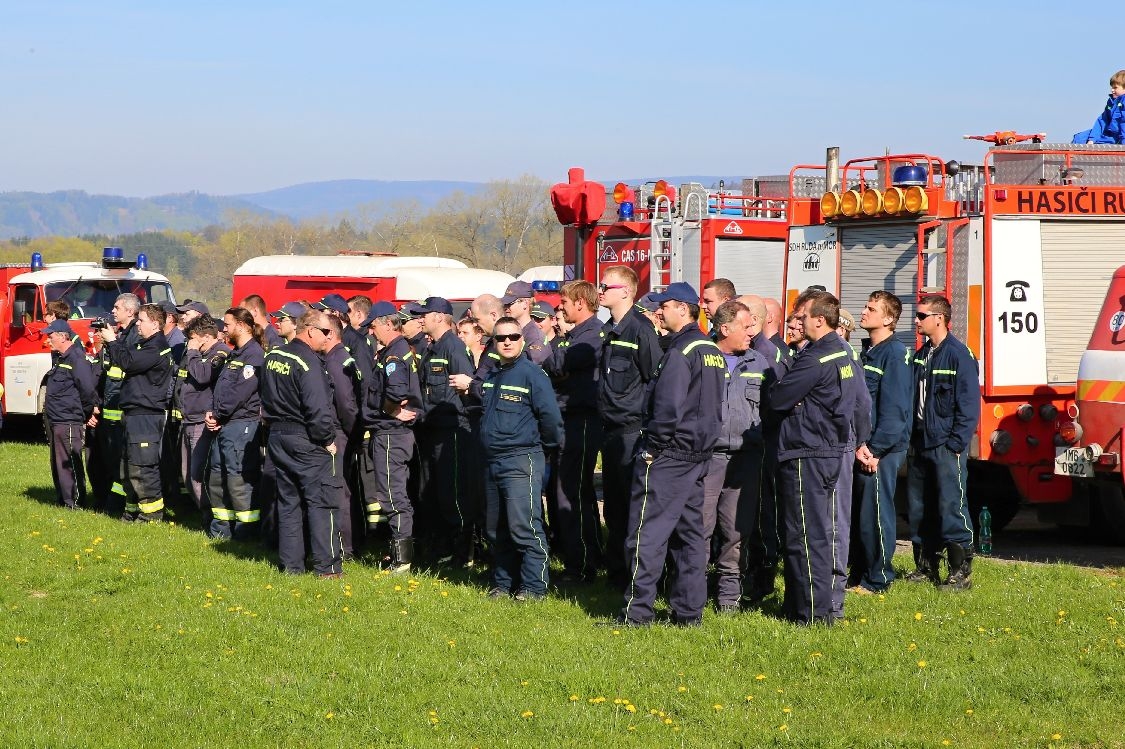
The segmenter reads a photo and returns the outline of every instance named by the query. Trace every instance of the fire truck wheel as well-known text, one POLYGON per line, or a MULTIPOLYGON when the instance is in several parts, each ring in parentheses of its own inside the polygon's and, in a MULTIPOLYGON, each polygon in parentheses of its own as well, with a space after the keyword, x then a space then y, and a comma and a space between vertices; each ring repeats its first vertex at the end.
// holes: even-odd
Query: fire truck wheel
POLYGON ((997 533, 1007 526, 1019 511, 1022 499, 1007 467, 979 460, 970 460, 968 490, 970 511, 975 533, 979 532, 979 515, 983 506, 988 506, 992 517, 993 532, 997 533))
POLYGON ((1093 500, 1090 517, 1091 523, 1091 529, 1095 535, 1100 535, 1112 544, 1125 545, 1125 490, 1120 483, 1097 482, 1093 494, 1093 500))

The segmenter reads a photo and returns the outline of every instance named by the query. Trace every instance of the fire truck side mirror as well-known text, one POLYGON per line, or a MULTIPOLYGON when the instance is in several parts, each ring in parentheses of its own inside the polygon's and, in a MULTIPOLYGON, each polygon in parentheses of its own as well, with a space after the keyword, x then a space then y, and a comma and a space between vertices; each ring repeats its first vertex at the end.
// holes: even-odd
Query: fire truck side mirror
POLYGON ((18 328, 23 328, 25 325, 25 317, 27 313, 27 304, 26 300, 15 300, 13 303, 12 326, 18 328))

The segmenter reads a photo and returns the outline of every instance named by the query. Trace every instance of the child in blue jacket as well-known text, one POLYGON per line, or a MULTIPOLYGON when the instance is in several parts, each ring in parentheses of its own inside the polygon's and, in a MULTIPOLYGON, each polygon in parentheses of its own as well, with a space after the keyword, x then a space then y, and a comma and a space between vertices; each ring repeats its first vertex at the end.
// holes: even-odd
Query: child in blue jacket
POLYGON ((1125 142, 1125 96, 1125 70, 1119 70, 1110 78, 1110 94, 1103 112, 1099 115, 1092 128, 1075 134, 1072 143, 1079 144, 1120 144, 1125 142))

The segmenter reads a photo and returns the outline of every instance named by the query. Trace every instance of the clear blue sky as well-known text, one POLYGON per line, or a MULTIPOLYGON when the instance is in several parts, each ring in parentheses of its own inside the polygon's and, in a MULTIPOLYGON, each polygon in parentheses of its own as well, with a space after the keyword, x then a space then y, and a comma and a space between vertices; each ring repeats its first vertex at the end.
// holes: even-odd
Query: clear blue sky
POLYGON ((844 159, 883 153, 886 148, 975 161, 985 149, 959 136, 1005 129, 1046 132, 1057 141, 1091 125, 1108 92, 1108 76, 1125 65, 1111 8, 1075 12, 1058 3, 1011 3, 673 2, 359 2, 336 0, 302 3, 249 0, 153 2, 3 0, 0 11, 0 191, 73 189, 138 196, 195 190, 218 194, 260 191, 310 181, 348 178, 491 180, 530 174, 552 181, 564 181, 569 166, 584 166, 592 179, 699 174, 742 176, 782 173, 795 163, 822 163, 825 146, 840 145, 844 159))

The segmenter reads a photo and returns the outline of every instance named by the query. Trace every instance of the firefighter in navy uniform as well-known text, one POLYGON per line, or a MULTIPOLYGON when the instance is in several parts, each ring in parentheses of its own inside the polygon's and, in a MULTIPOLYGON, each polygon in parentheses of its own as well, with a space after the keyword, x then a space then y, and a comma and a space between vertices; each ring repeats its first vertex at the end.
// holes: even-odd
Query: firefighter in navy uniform
POLYGON ((645 390, 655 377, 662 354, 662 340, 641 310, 634 305, 637 286, 637 275, 629 266, 618 265, 604 269, 598 288, 598 303, 610 311, 610 318, 601 329, 604 334, 599 384, 598 411, 602 419, 603 439, 601 449, 603 477, 603 514, 606 527, 605 565, 612 586, 622 589, 630 574, 624 559, 626 529, 629 518, 635 456, 645 410, 645 390))
MULTIPOLYGON (((120 367, 112 362, 106 336, 101 334, 108 326, 108 321, 96 320, 91 326, 101 343, 95 362, 99 375, 98 390, 101 404, 95 409, 96 418, 91 463, 97 466, 91 469, 91 478, 95 493, 95 508, 112 516, 120 516, 124 512, 126 493, 121 469, 124 446, 124 432, 120 400, 124 374, 120 367)), ((116 337, 125 340, 128 345, 137 343, 136 318, 141 305, 137 295, 127 293, 119 295, 112 308, 116 337)))
POLYGON ((544 450, 557 447, 561 431, 561 417, 553 390, 545 373, 523 354, 523 336, 518 320, 504 316, 495 322, 494 335, 500 362, 483 384, 482 448, 486 461, 486 533, 493 546, 493 571, 490 597, 502 597, 514 592, 514 598, 522 601, 542 599, 546 595, 549 578, 549 548, 543 524, 542 490, 544 467, 544 450))
POLYGON ((379 301, 371 308, 372 329, 382 347, 376 357, 375 381, 368 391, 366 409, 371 440, 371 460, 375 470, 373 497, 368 497, 367 513, 380 512, 387 517, 391 533, 391 548, 389 558, 385 560, 389 569, 396 572, 409 571, 414 555, 413 508, 407 492, 408 467, 415 443, 411 422, 422 409, 421 393, 414 355, 407 340, 401 333, 401 319, 393 304, 379 301))
POLYGON ((475 369, 464 345, 453 327, 453 307, 447 299, 430 296, 422 305, 423 330, 433 341, 422 358, 420 375, 425 413, 416 429, 423 479, 422 506, 430 516, 431 526, 440 551, 435 556, 441 561, 449 558, 456 566, 471 562, 473 547, 472 529, 480 510, 471 503, 469 472, 477 468, 469 463, 472 435, 466 405, 460 393, 450 385, 450 376, 462 374, 471 376, 475 369))
POLYGON ((677 282, 652 297, 658 303, 657 318, 668 332, 668 346, 648 395, 643 439, 634 474, 625 546, 626 565, 630 577, 618 621, 631 625, 647 625, 653 621, 657 585, 667 557, 671 557, 672 571, 667 593, 673 622, 686 627, 700 624, 707 597, 706 572, 709 554, 704 528, 704 480, 721 427, 720 418, 726 389, 727 367, 719 348, 697 327, 699 294, 687 283, 677 282))
POLYGON ((82 346, 74 344, 74 332, 65 320, 55 319, 44 330, 52 350, 59 354, 46 376, 45 414, 51 429, 50 440, 56 492, 60 502, 65 507, 73 509, 86 504, 85 489, 84 448, 86 424, 93 414, 96 401, 96 382, 93 369, 85 357, 82 346))
POLYGON ((951 306, 945 296, 927 295, 920 298, 917 307, 917 332, 929 338, 914 355, 915 408, 912 439, 913 453, 907 465, 909 516, 917 568, 906 580, 940 582, 938 564, 940 552, 944 549, 948 556, 949 574, 942 588, 958 591, 970 588, 974 538, 966 494, 968 450, 980 416, 980 392, 977 362, 971 351, 950 333, 951 306))
POLYGON ((784 527, 784 555, 785 591, 782 615, 797 623, 832 622, 834 493, 841 466, 841 457, 850 438, 856 407, 855 390, 845 384, 847 379, 860 377, 850 349, 835 332, 838 321, 839 300, 826 292, 811 292, 796 313, 809 343, 794 360, 792 368, 770 391, 770 409, 781 417, 778 434, 778 503, 784 527))
POLYGON ((118 337, 110 327, 101 332, 108 345, 110 361, 124 373, 120 397, 124 428, 124 446, 121 475, 125 478, 126 504, 122 519, 128 522, 153 522, 163 520, 164 508, 159 463, 173 367, 171 352, 162 331, 165 320, 164 310, 158 304, 141 305, 136 321, 137 342, 130 345, 128 337, 118 337))
POLYGON ((563 417, 564 438, 559 453, 557 477, 557 513, 550 518, 556 543, 560 548, 564 569, 561 581, 583 581, 592 579, 601 565, 603 556, 597 500, 593 480, 598 451, 602 441, 602 424, 598 409, 598 391, 603 339, 602 324, 596 315, 598 307, 596 286, 587 281, 572 281, 561 289, 561 313, 571 328, 564 336, 551 339, 552 355, 543 365, 555 387, 563 417))
POLYGON ((329 332, 322 355, 324 366, 331 386, 334 409, 336 432, 335 440, 337 461, 328 483, 333 491, 339 511, 339 531, 343 560, 354 559, 355 552, 353 500, 348 480, 349 473, 344 463, 346 456, 352 455, 357 443, 359 423, 359 395, 362 384, 356 361, 342 342, 344 323, 339 316, 325 315, 326 328, 329 332))
POLYGON ((177 372, 173 395, 173 411, 181 421, 180 449, 183 474, 182 479, 196 510, 203 514, 204 527, 210 527, 210 506, 204 485, 213 433, 205 427, 205 414, 213 409, 215 383, 231 350, 228 344, 218 341, 218 330, 214 319, 205 314, 190 321, 185 329, 187 347, 177 372))
POLYGON ((323 347, 326 339, 323 312, 310 310, 299 318, 293 341, 267 352, 260 383, 262 418, 268 429, 270 457, 276 468, 280 566, 284 572, 295 574, 305 572, 305 515, 307 519, 314 573, 324 577, 337 577, 342 574, 341 553, 337 532, 338 510, 325 484, 333 470, 338 470, 330 386, 317 350, 323 347))
POLYGON ((264 364, 263 332, 247 309, 237 307, 226 310, 224 321, 229 339, 234 348, 226 358, 214 387, 213 407, 205 416, 206 428, 215 434, 211 447, 208 490, 213 515, 208 536, 220 539, 250 540, 256 536, 259 528, 260 510, 256 503, 255 488, 261 475, 261 458, 258 439, 261 405, 259 394, 260 375, 264 364))

